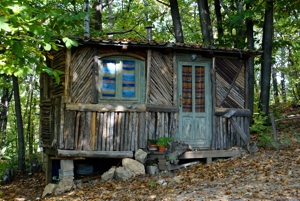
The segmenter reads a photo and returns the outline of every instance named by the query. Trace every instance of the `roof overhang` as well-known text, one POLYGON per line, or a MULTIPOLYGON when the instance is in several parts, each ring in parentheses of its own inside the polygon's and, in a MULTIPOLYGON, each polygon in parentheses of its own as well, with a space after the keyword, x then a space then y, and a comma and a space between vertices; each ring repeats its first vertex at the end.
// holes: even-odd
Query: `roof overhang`
POLYGON ((161 43, 153 41, 140 41, 140 42, 125 40, 113 40, 107 39, 91 38, 87 40, 83 39, 76 39, 82 45, 89 45, 110 46, 119 47, 123 49, 133 48, 152 49, 157 49, 190 53, 198 53, 204 55, 208 57, 221 56, 230 56, 237 57, 241 59, 247 59, 251 57, 261 55, 262 51, 251 50, 247 49, 242 49, 226 47, 222 47, 200 44, 189 44, 179 43, 163 42, 161 43))

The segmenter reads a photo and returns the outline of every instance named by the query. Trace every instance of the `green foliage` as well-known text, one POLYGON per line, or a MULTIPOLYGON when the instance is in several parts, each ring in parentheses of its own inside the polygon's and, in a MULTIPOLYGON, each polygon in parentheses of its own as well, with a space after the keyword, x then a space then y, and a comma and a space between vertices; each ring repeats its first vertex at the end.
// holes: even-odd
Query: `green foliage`
POLYGON ((150 181, 150 187, 153 188, 156 186, 157 186, 158 182, 154 181, 150 181))
POLYGON ((12 158, 9 156, 5 154, 7 153, 5 153, 7 149, 7 147, 3 147, 0 151, 0 160, 5 159, 5 160, 9 160, 12 158))
POLYGON ((160 137, 159 139, 158 137, 157 144, 159 146, 167 146, 172 142, 173 138, 169 137, 160 137))
POLYGON ((269 121, 268 116, 267 116, 262 113, 258 114, 254 114, 254 119, 253 117, 254 122, 250 128, 251 133, 257 133, 258 135, 258 141, 259 139, 258 145, 261 146, 265 147, 266 146, 276 146, 276 144, 271 134, 271 128, 269 124, 269 121))

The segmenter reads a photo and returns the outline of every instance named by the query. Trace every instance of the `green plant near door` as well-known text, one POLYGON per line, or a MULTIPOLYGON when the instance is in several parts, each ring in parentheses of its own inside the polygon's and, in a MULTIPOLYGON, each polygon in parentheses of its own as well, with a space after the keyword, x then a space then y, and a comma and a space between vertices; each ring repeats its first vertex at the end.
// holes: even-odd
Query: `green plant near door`
POLYGON ((173 141, 173 138, 169 137, 160 137, 159 139, 158 137, 157 144, 159 146, 165 146, 165 147, 169 146, 172 141, 173 141))

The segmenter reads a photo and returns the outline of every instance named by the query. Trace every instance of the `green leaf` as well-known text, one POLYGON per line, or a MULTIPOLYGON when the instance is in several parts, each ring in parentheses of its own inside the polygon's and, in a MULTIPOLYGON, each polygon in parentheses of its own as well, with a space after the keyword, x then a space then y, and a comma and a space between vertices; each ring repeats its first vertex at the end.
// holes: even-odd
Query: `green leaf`
POLYGON ((51 49, 51 45, 48 43, 44 43, 43 47, 45 51, 50 51, 51 49))
POLYGON ((10 32, 11 30, 11 29, 8 23, 5 22, 8 20, 3 17, 0 17, 0 30, 3 29, 5 31, 10 32))
POLYGON ((67 48, 69 49, 73 46, 76 46, 77 48, 78 44, 77 41, 71 39, 66 37, 65 37, 62 39, 64 43, 65 43, 67 48))
POLYGON ((14 41, 12 46, 12 50, 17 56, 22 57, 23 55, 23 46, 21 42, 19 41, 14 41))

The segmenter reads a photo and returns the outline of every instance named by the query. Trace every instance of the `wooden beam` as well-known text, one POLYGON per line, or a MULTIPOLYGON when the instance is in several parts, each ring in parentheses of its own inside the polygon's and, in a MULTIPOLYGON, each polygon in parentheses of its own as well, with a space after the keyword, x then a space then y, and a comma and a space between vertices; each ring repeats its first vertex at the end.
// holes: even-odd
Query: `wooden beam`
POLYGON ((147 104, 146 106, 146 110, 152 112, 178 112, 178 107, 174 106, 161 105, 147 104))
POLYGON ((232 125, 237 132, 241 137, 245 143, 246 144, 248 144, 249 140, 249 139, 247 135, 238 124, 233 118, 230 118, 230 121, 232 125))
POLYGON ((179 158, 180 159, 187 159, 204 158, 215 158, 230 157, 237 156, 242 154, 246 151, 242 150, 206 150, 204 151, 189 151, 182 154, 179 158))
POLYGON ((58 149, 56 155, 59 157, 68 157, 72 158, 74 157, 79 158, 77 157, 92 158, 133 158, 133 151, 92 151, 74 150, 64 150, 58 149))
POLYGON ((122 104, 124 103, 116 104, 112 104, 114 103, 108 104, 97 104, 79 103, 66 103, 66 110, 84 111, 105 112, 132 112, 136 111, 138 112, 142 112, 146 111, 146 107, 145 104, 122 104))
POLYGON ((251 115, 251 113, 249 109, 245 109, 229 108, 223 108, 215 107, 215 109, 213 110, 215 110, 214 114, 217 116, 223 116, 230 111, 234 112, 235 113, 231 116, 239 116, 250 117, 251 115))

